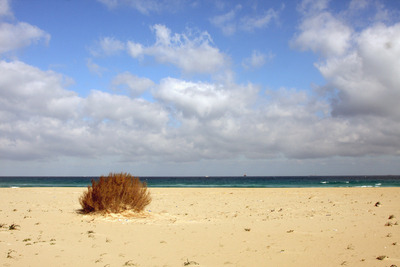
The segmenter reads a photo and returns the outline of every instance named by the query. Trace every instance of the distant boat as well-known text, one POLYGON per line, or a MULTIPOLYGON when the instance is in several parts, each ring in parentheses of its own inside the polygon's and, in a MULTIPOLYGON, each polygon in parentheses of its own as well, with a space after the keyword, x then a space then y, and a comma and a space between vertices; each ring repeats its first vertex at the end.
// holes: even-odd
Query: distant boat
POLYGON ((244 174, 244 178, 245 177, 248 175, 244 174))

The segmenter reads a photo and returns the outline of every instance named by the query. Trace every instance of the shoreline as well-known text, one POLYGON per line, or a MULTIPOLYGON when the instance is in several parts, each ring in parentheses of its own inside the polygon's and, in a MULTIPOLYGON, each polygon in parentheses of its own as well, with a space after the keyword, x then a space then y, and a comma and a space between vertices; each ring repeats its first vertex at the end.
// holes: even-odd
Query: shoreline
POLYGON ((202 266, 320 266, 381 266, 400 265, 400 216, 400 187, 356 188, 352 187, 308 188, 181 188, 149 187, 153 200, 142 215, 126 217, 112 214, 106 217, 80 214, 78 198, 88 187, 23 187, 19 188, 0 188, 0 224, 7 224, 0 231, 0 257, 5 266, 41 266, 45 264, 87 266, 179 266, 195 262, 202 266), (19 225, 18 230, 8 230, 11 224, 19 225), (377 260, 378 256, 388 256, 383 260, 377 260))
MULTIPOLYGON (((367 176, 358 175, 358 176, 347 176, 251 176, 245 177, 233 176, 212 176, 208 177, 196 176, 192 176, 188 177, 184 176, 156 176, 138 177, 142 182, 146 182, 149 188, 244 188, 322 188, 345 187, 400 187, 400 175, 389 176, 385 175, 367 176)), ((0 177, 0 187, 7 188, 14 187, 85 187, 91 184, 92 179, 96 179, 99 177, 87 177, 83 176, 71 177, 58 176, 44 177, 0 177)))
MULTIPOLYGON (((166 189, 166 190, 170 189, 175 190, 183 190, 187 189, 192 190, 233 190, 303 190, 301 189, 308 190, 324 190, 337 189, 341 190, 354 189, 400 189, 400 187, 391 186, 385 187, 377 186, 379 187, 369 187, 364 186, 360 187, 147 187, 148 189, 153 191, 158 189, 162 190, 166 189)), ((69 190, 78 189, 87 189, 87 186, 71 187, 52 187, 0 187, 0 190, 13 189, 59 189, 63 190, 64 189, 71 189, 69 190)))

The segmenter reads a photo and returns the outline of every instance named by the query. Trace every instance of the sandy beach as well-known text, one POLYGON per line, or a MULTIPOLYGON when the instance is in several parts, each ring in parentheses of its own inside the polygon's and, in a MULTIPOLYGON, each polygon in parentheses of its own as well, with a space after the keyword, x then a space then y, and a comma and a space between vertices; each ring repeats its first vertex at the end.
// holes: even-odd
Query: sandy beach
POLYGON ((220 188, 194 189, 174 188, 150 188, 153 200, 141 216, 131 217, 115 216, 101 217, 80 214, 78 198, 86 188, 0 188, 0 266, 369 266, 400 266, 400 222, 400 188, 331 188, 281 189, 238 189, 220 188))

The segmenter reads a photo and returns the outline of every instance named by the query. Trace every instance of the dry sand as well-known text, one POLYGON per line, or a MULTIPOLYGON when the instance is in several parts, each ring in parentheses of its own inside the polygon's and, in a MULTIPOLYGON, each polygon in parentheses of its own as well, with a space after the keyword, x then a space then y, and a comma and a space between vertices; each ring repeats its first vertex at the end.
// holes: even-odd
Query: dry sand
POLYGON ((141 217, 97 217, 79 214, 79 197, 86 188, 2 188, 0 192, 0 238, 0 266, 196 266, 264 266, 400 266, 400 222, 400 188, 259 189, 228 189, 224 188, 202 189, 150 188, 153 200, 141 217), (12 224, 20 225, 15 231, 9 229, 12 224), (386 256, 385 260, 377 260, 377 256, 386 256), (375 207, 376 201, 382 204, 375 207), (395 218, 389 219, 392 214, 395 218))

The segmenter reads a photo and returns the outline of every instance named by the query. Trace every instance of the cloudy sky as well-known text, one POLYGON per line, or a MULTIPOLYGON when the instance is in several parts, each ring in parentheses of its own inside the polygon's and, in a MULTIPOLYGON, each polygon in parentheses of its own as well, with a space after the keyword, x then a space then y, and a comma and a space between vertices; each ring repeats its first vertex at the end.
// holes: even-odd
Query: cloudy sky
POLYGON ((99 175, 122 171, 140 175, 293 175, 400 174, 400 0, 353 0, 349 1, 303 0, 262 1, 258 0, 85 0, 0 0, 0 175, 99 175))

